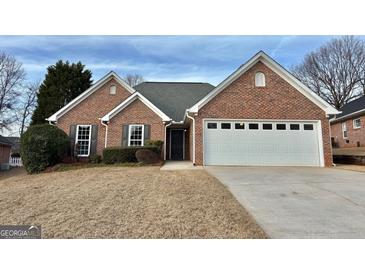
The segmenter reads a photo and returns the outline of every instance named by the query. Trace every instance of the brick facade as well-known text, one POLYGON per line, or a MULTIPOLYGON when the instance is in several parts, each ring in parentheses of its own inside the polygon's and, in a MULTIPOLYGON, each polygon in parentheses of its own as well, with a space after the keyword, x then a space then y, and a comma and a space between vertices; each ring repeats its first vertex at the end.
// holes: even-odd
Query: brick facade
POLYGON ((72 109, 58 119, 57 126, 63 130, 66 134, 70 134, 70 125, 75 124, 96 125, 98 126, 97 149, 97 154, 101 155, 104 148, 105 138, 105 127, 101 125, 99 118, 102 117, 132 94, 113 79, 111 79, 72 109), (109 92, 110 85, 116 85, 117 89, 116 94, 112 96, 109 92))
POLYGON ((11 148, 11 146, 7 145, 0 144, 0 164, 5 164, 9 163, 11 148))
POLYGON ((332 166, 332 157, 329 128, 329 122, 324 111, 308 99, 273 71, 261 62, 259 62, 242 75, 208 103, 199 111, 196 117, 196 165, 203 165, 203 118, 210 118, 239 119, 279 119, 320 120, 322 125, 324 156, 325 166, 332 166), (264 72, 266 79, 266 87, 255 87, 254 83, 254 79, 256 72, 264 72))
MULTIPOLYGON (((101 155, 105 146, 105 126, 101 125, 100 119, 132 94, 119 84, 113 79, 111 79, 92 94, 62 116, 58 119, 57 126, 60 128, 68 134, 69 134, 71 125, 98 125, 97 150, 97 154, 101 155), (116 85, 117 91, 115 95, 109 94, 109 89, 111 85, 116 85)), ((120 146, 122 137, 122 124, 147 124, 151 125, 151 140, 164 140, 164 126, 161 118, 140 101, 136 100, 115 116, 111 120, 108 127, 108 135, 107 146, 120 146)))
POLYGON ((333 124, 331 124, 331 136, 334 140, 338 147, 343 148, 350 147, 365 146, 365 115, 361 116, 356 116, 344 121, 341 121, 337 123, 333 124), (359 118, 360 118, 361 122, 361 128, 357 129, 356 130, 353 126, 353 120, 359 118), (347 139, 343 139, 342 125, 345 121, 347 129, 347 135, 348 135, 347 139))
POLYGON ((111 119, 108 126, 108 135, 107 146, 121 146, 122 138, 122 125, 127 124, 147 124, 151 126, 151 131, 150 140, 164 140, 164 125, 161 118, 149 108, 139 100, 137 99, 111 119))

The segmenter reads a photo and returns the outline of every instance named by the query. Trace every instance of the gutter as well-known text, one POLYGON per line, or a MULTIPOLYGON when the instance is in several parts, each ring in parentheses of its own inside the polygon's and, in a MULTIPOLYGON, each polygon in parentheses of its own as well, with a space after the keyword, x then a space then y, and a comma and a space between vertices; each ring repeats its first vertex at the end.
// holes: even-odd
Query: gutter
POLYGON ((105 134, 105 142, 104 147, 106 148, 107 147, 107 143, 108 131, 108 123, 104 123, 102 119, 101 121, 101 118, 99 118, 102 125, 105 126, 106 129, 105 134))
POLYGON ((346 120, 348 119, 362 114, 365 113, 365 109, 361 109, 361 110, 356 111, 346 115, 342 116, 338 118, 335 118, 330 120, 330 124, 336 123, 341 121, 346 120))
POLYGON ((195 167, 195 119, 194 117, 189 115, 187 111, 186 113, 186 117, 190 118, 192 120, 193 126, 193 141, 192 139, 193 145, 193 164, 195 167))
POLYGON ((165 125, 165 133, 164 140, 165 138, 164 143, 164 159, 166 162, 166 146, 167 132, 167 127, 171 125, 172 123, 172 121, 169 122, 169 123, 165 125))

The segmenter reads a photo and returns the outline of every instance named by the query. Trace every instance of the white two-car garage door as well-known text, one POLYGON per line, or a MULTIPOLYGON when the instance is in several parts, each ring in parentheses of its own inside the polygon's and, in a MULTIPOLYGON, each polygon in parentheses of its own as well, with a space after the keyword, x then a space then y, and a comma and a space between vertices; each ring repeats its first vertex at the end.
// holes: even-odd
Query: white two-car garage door
POLYGON ((264 121, 206 120, 204 123, 204 165, 237 165, 260 166, 322 166, 321 155, 322 146, 320 145, 321 133, 319 122, 297 121, 264 121))

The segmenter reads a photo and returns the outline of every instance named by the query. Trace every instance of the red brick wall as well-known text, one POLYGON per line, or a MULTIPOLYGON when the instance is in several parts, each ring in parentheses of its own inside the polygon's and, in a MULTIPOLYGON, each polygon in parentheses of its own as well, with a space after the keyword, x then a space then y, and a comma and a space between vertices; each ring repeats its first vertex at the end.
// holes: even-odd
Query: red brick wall
POLYGON ((164 125, 161 118, 149 108, 140 101, 141 100, 136 100, 110 120, 108 128, 108 135, 107 146, 120 146, 122 141, 122 124, 147 124, 151 126, 151 133, 150 140, 164 140, 164 125))
POLYGON ((262 63, 259 62, 236 80, 201 109, 196 118, 196 164, 203 165, 203 135, 202 120, 205 118, 246 119, 289 119, 312 120, 321 120, 323 136, 324 158, 326 166, 332 166, 332 155, 330 142, 329 123, 324 111, 318 107, 278 75, 262 63), (255 87, 254 82, 255 73, 259 71, 264 72, 266 79, 266 87, 255 87))
POLYGON ((68 112, 61 117, 58 121, 57 126, 63 130, 69 135, 70 125, 75 124, 87 124, 98 125, 97 153, 101 155, 104 148, 105 136, 105 127, 101 125, 99 118, 103 117, 106 114, 132 94, 124 88, 113 79, 109 81, 80 103, 68 112), (115 95, 109 94, 109 87, 113 84, 117 86, 117 91, 115 95))
POLYGON ((10 146, 2 145, 0 145, 0 164, 7 163, 9 163, 10 154, 11 148, 10 146))
POLYGON ((331 125, 331 137, 333 137, 339 146, 340 148, 353 147, 357 147, 357 142, 360 142, 360 146, 365 146, 365 115, 363 115, 363 116, 351 118, 351 119, 334 124, 331 125), (342 122, 345 122, 347 127, 347 132, 348 136, 347 141, 348 139, 349 143, 346 143, 346 141, 343 137, 342 128, 342 122), (361 120, 361 128, 357 129, 353 129, 353 119, 357 119, 358 118, 362 119, 361 120))

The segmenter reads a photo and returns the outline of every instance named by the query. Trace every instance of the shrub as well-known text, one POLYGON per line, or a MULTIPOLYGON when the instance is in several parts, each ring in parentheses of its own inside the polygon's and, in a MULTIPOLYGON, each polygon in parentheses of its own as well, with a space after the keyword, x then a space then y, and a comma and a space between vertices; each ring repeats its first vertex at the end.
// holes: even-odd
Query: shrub
POLYGON ((161 153, 164 142, 161 140, 147 140, 145 143, 146 146, 155 146, 159 148, 158 154, 160 154, 161 153))
POLYGON ((135 156, 138 162, 146 164, 154 164, 159 162, 160 160, 160 159, 159 155, 155 152, 148 149, 139 149, 138 151, 137 149, 135 156))
POLYGON ((97 164, 101 163, 102 161, 102 159, 100 155, 92 155, 89 157, 90 163, 97 164))
POLYGON ((70 144, 67 134, 60 129, 54 126, 46 124, 36 125, 29 127, 27 131, 21 136, 21 156, 23 164, 29 173, 36 173, 41 171, 52 165, 59 163, 66 154, 70 144))
POLYGON ((148 149, 156 153, 159 153, 159 148, 155 146, 145 146, 141 147, 115 147, 105 148, 103 152, 103 160, 105 164, 123 163, 126 162, 137 162, 137 160, 135 156, 137 150, 144 149, 148 149))
POLYGON ((16 157, 20 157, 20 153, 19 152, 15 152, 11 154, 11 157, 18 158, 16 157))

